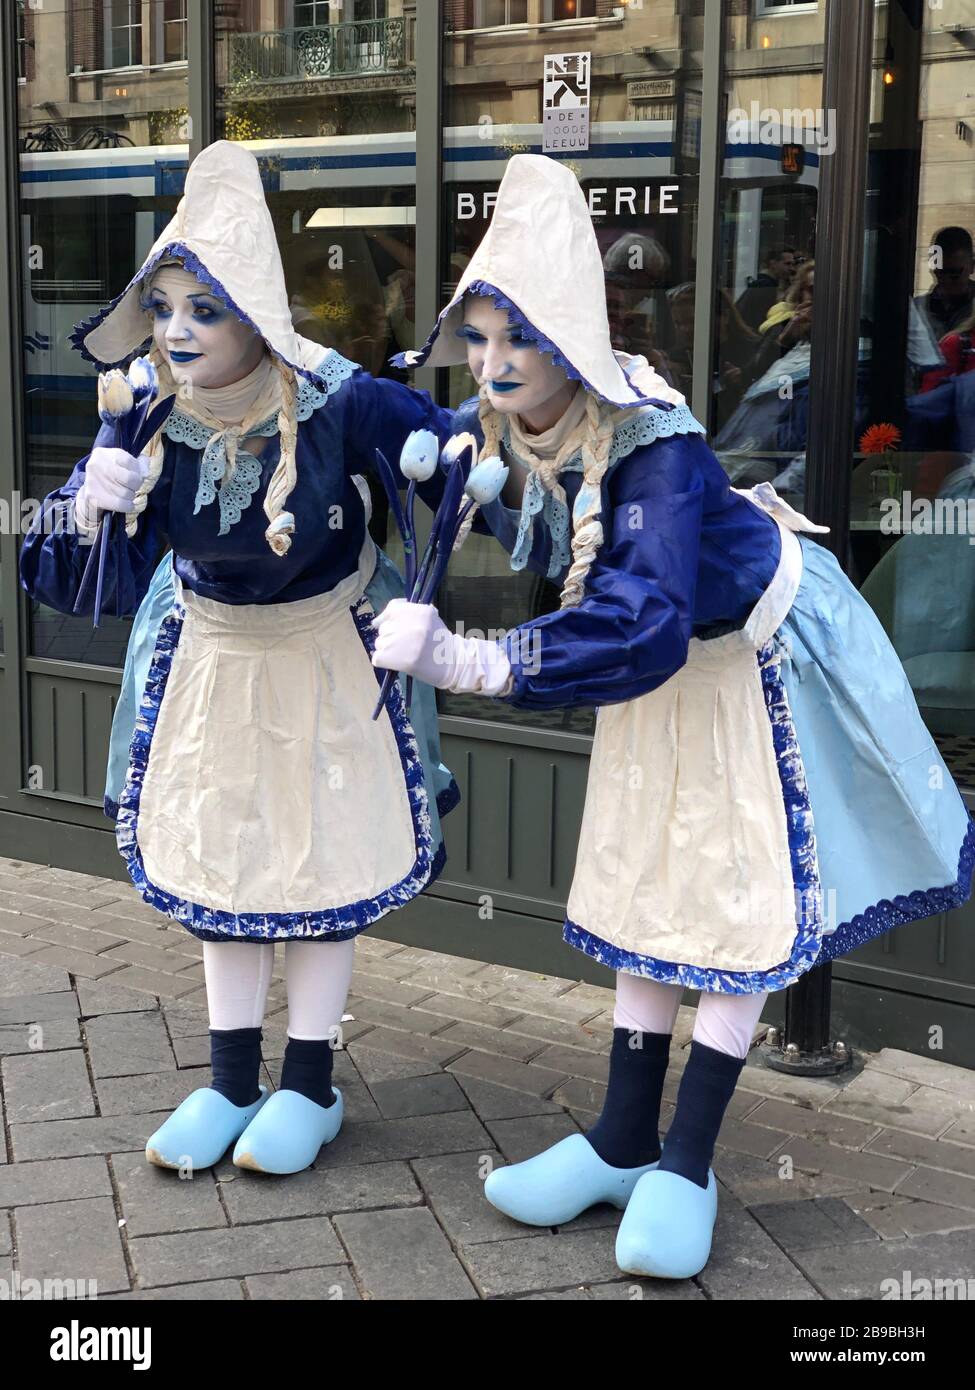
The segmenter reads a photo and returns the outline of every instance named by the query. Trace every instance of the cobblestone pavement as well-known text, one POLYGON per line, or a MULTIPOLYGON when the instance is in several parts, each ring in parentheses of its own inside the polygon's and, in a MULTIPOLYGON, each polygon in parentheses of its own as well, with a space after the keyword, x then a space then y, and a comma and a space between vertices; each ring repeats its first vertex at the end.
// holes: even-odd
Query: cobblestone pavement
MULTIPOLYGON (((975 1279, 975 1072, 889 1049, 865 1057, 864 1068, 840 1080, 796 1081, 763 1068, 756 1048, 732 1102, 714 1164, 720 1187, 720 1211, 711 1263, 695 1281, 663 1283, 621 1276, 613 1259, 614 1209, 598 1208, 563 1228, 541 1231, 517 1226, 485 1203, 479 1185, 490 1161, 517 1161, 590 1123, 601 1104, 612 1025, 610 991, 385 942, 371 932, 359 939, 345 1050, 336 1057, 336 1078, 348 1106, 344 1130, 313 1170, 281 1180, 237 1171, 228 1160, 187 1182, 147 1165, 142 1151, 147 1135, 191 1089, 208 1081, 208 1041, 199 943, 116 881, 0 858, 0 1070, 4 1113, 0 1144, 0 1277, 96 1279, 100 1296, 120 1298, 627 1299, 877 1299, 884 1280, 975 1279)), ((275 974, 265 1029, 266 1080, 276 1081, 285 1039, 285 986, 275 974)), ((666 1128, 693 1022, 692 1009, 679 1016, 662 1124, 666 1128)))

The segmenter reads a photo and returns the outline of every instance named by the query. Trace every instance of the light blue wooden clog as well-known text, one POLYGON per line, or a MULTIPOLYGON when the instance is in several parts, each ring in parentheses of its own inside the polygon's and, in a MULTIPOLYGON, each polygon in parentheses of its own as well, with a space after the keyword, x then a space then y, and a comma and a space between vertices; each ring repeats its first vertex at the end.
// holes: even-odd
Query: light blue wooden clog
POLYGON ((689 1279, 701 1272, 708 1261, 718 1206, 716 1180, 712 1171, 708 1171, 708 1186, 704 1188, 676 1173, 658 1170, 645 1175, 636 1185, 617 1234, 616 1261, 622 1272, 651 1277, 674 1279, 689 1279))
POLYGON ((331 1107, 323 1107, 296 1091, 287 1089, 277 1090, 240 1137, 234 1150, 233 1163, 238 1167, 264 1173, 285 1174, 299 1172, 311 1165, 323 1144, 331 1142, 339 1132, 343 1118, 343 1103, 341 1091, 332 1087, 336 1099, 331 1107))
POLYGON ((260 1086, 260 1098, 249 1106, 238 1107, 216 1090, 208 1087, 194 1090, 149 1138, 146 1145, 146 1159, 156 1166, 174 1169, 205 1169, 216 1164, 259 1112, 268 1098, 267 1088, 260 1086))
POLYGON ((524 1224, 540 1226, 558 1225, 571 1220, 596 1203, 608 1203, 624 1209, 639 1179, 656 1168, 656 1164, 630 1168, 616 1168, 605 1163, 582 1134, 573 1134, 529 1160, 495 1169, 484 1182, 484 1193, 490 1203, 503 1213, 524 1224))

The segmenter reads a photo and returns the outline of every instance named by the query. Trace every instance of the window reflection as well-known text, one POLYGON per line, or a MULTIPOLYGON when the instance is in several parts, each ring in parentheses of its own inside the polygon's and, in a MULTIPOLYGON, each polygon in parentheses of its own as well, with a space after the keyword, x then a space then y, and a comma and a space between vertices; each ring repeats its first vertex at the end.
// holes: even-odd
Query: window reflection
MULTIPOLYGON (((693 342, 697 185, 700 144, 700 72, 694 67, 701 47, 701 17, 686 14, 670 0, 646 0, 640 7, 570 1, 462 0, 450 7, 451 23, 445 38, 443 300, 448 299, 488 226, 495 193, 511 154, 543 150, 542 79, 546 54, 591 53, 589 147, 555 154, 568 160, 588 198, 605 271, 607 306, 614 349, 646 358, 666 380, 689 394, 693 342), (524 26, 515 37, 503 31, 513 23, 524 26)), ((558 608, 560 588, 543 579, 511 570, 507 556, 494 539, 473 534, 452 562, 438 601, 447 622, 485 635, 558 608)), ((483 701, 447 695, 440 700, 444 713, 589 733, 594 725, 592 711, 514 711, 501 704, 486 712, 483 701)), ((466 366, 448 372, 448 398, 454 407, 477 390, 466 366)))
POLYGON ((889 79, 875 85, 868 181, 857 430, 853 446, 851 497, 851 552, 854 574, 899 653, 924 716, 957 777, 971 785, 975 780, 975 393, 973 334, 975 327, 972 233, 975 222, 975 159, 969 95, 973 78, 975 31, 971 7, 962 0, 946 0, 936 13, 926 8, 922 25, 908 24, 900 5, 877 15, 889 79))
MULTIPOLYGON (((68 0, 63 4, 26 5, 20 16, 22 82, 18 88, 19 204, 24 251, 23 300, 28 498, 40 499, 66 479, 77 460, 88 451, 98 427, 94 370, 69 344, 73 325, 95 313, 124 288, 177 204, 187 163, 187 74, 185 60, 186 0, 68 0)), ((107 614, 96 632, 89 619, 58 614, 35 602, 31 604, 30 649, 34 655, 106 665, 122 665, 130 623, 107 614)))
POLYGON ((809 407, 809 373, 815 280, 814 260, 820 159, 830 131, 829 114, 822 111, 821 45, 824 37, 825 6, 764 4, 753 8, 754 19, 742 12, 728 17, 726 28, 726 74, 727 130, 721 189, 718 283, 709 423, 713 446, 735 486, 746 487, 768 480, 797 507, 803 507, 809 407), (756 70, 756 51, 764 55, 760 70, 756 70))

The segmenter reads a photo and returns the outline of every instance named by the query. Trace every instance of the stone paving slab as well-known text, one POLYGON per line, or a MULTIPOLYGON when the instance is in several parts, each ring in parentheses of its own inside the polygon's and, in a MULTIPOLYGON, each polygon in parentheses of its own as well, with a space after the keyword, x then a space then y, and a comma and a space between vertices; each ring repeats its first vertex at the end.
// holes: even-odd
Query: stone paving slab
POLYGON ((847 1300, 878 1299, 894 1296, 898 1288, 903 1299, 905 1282, 909 1288, 915 1279, 947 1280, 957 1289, 957 1280, 972 1280, 972 1238, 969 1232, 957 1232, 952 1234, 859 1244, 849 1247, 831 1247, 796 1252, 793 1259, 826 1298, 847 1300))
POLYGON ((91 1116, 96 1113, 84 1054, 81 1049, 67 1051, 37 1052, 5 1057, 0 1065, 6 1114, 9 1125, 35 1121, 48 1121, 91 1116))
POLYGON ((341 1165, 333 1151, 320 1158, 316 1167, 302 1173, 280 1178, 232 1171, 233 1175, 219 1184, 221 1198, 234 1225, 307 1216, 331 1215, 368 1209, 384 1209, 421 1205, 423 1195, 407 1163, 400 1161, 341 1165))
POLYGON ((140 1237, 129 1242, 129 1251, 140 1281, 146 1286, 181 1283, 186 1280, 241 1276, 316 1267, 325 1264, 341 1264, 346 1257, 327 1218, 300 1218, 287 1221, 271 1221, 220 1230, 187 1231, 179 1234, 140 1237))
POLYGON ((202 1228, 227 1226, 228 1222, 211 1173, 205 1170, 183 1178, 178 1172, 159 1169, 147 1163, 143 1152, 115 1153, 111 1161, 129 1237, 196 1230, 202 1228))
POLYGON ((619 1278, 620 1272, 615 1262, 614 1245, 603 1230, 576 1232, 566 1229, 557 1233, 537 1233, 463 1247, 464 1261, 477 1288, 483 1297, 505 1297, 522 1293, 561 1289, 582 1284, 608 1282, 619 1278))
POLYGON ((10 1208, 82 1198, 112 1195, 111 1178, 104 1158, 102 1156, 12 1164, 0 1169, 0 1208, 10 1208))
MULTIPOLYGON (((696 1280, 709 1298, 721 1300, 763 1300, 818 1301, 821 1295, 800 1267, 797 1257, 784 1251, 745 1207, 727 1191, 719 1188, 719 1208, 709 1263, 696 1280)), ((841 1248, 849 1250, 845 1242, 841 1248)))
POLYGON ((271 1300, 358 1301, 361 1297, 350 1268, 347 1264, 278 1274, 265 1274, 249 1276, 244 1282, 250 1298, 256 1300, 271 1300))
POLYGON ((8 1024, 0 1028, 0 1057, 42 1051, 51 1052, 81 1047, 80 1021, 75 1016, 54 1018, 40 1022, 8 1024))
POLYGON ((19 1269, 23 1278, 95 1281, 100 1294, 123 1290, 130 1286, 114 1204, 110 1196, 20 1207, 14 1214, 19 1269))
POLYGON ((87 1119, 53 1121, 9 1125, 14 1161, 136 1151, 144 1151, 147 1138, 170 1114, 169 1109, 151 1114, 120 1115, 87 1119))
POLYGON ((227 1279, 195 1282, 152 1289, 141 1289, 106 1295, 98 1301, 154 1301, 158 1300, 213 1301, 244 1301, 243 1282, 238 1280, 227 1279))
POLYGON ((355 1213, 336 1216, 335 1226, 352 1261, 367 1298, 383 1300, 463 1301, 475 1299, 478 1295, 430 1209, 417 1208, 408 1210, 355 1213))
POLYGON ((92 1069, 96 1078, 127 1076, 170 1070, 175 1066, 174 1056, 161 1014, 157 1010, 139 1013, 123 1013, 90 1020, 86 1026, 92 1069))
MULTIPOLYGON (((115 1299, 509 1299, 523 1301, 813 1300, 876 1297, 881 1277, 975 1277, 975 1073, 891 1049, 858 1057, 855 1070, 815 1082, 767 1070, 755 1045, 726 1116, 714 1162, 720 1185, 719 1216, 711 1262, 695 1281, 634 1281, 615 1267, 616 1208, 598 1206, 557 1231, 518 1226, 486 1203, 481 1184, 492 1165, 520 1160, 592 1123, 603 1103, 613 997, 601 987, 405 946, 370 934, 360 937, 344 1049, 335 1053, 335 1081, 347 1102, 344 1130, 307 1172, 284 1179, 239 1172, 226 1155, 214 1170, 185 1179, 144 1163, 147 1136, 192 1089, 208 1083, 208 1021, 199 943, 123 884, 0 858, 0 1278, 16 1265, 23 1277, 50 1272, 97 1279, 103 1297, 115 1299)), ((263 1081, 278 1083, 288 1021, 282 951, 277 952, 265 1030, 263 1081)), ((666 1133, 696 1015, 681 1006, 659 1127, 666 1133)))

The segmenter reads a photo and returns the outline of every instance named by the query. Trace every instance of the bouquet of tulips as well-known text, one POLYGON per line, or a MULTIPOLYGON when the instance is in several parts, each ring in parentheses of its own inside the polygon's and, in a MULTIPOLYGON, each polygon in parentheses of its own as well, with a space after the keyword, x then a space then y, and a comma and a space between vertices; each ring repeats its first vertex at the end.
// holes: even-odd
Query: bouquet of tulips
MULTIPOLYGON (((451 553, 462 546, 477 506, 492 503, 502 492, 509 470, 496 455, 477 462, 478 445, 470 432, 452 436, 440 453, 438 437, 429 430, 412 431, 403 445, 400 458, 400 472, 409 480, 405 508, 401 502, 395 474, 384 455, 377 449, 377 466, 404 544, 406 598, 414 603, 430 604, 444 576, 451 553), (422 559, 417 563, 418 545, 414 520, 416 484, 431 479, 441 460, 448 470, 443 494, 422 559), (469 451, 471 465, 465 482, 462 456, 469 451)), ((372 718, 376 720, 385 704, 395 673, 387 670, 372 718)), ((406 702, 410 705, 413 677, 407 680, 406 702)))
MULTIPOLYGON (((158 376, 149 358, 139 357, 132 362, 126 374, 117 368, 98 376, 98 407, 101 420, 111 432, 105 446, 122 449, 138 458, 167 419, 175 403, 175 396, 171 396, 153 408, 158 395, 158 376)), ((99 627, 105 567, 108 545, 114 533, 118 543, 117 525, 124 523, 116 512, 105 512, 100 519, 97 535, 89 555, 75 602, 73 612, 80 613, 97 562, 93 616, 95 629, 99 627)), ((119 616, 118 582, 116 588, 116 612, 119 616)))

